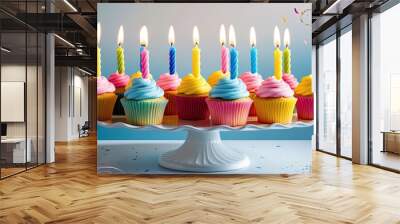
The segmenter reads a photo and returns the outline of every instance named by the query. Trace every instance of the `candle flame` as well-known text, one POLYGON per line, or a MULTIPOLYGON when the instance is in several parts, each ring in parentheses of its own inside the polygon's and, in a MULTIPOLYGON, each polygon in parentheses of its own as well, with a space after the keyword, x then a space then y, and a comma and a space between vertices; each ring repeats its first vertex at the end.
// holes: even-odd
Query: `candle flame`
POLYGON ((175 34, 173 26, 171 25, 169 28, 168 40, 171 45, 173 45, 175 42, 175 34))
POLYGON ((198 45, 199 43, 199 31, 197 27, 198 26, 194 26, 193 33, 193 43, 194 45, 198 45))
POLYGON ((224 24, 221 24, 220 29, 220 37, 219 35, 220 39, 220 44, 223 45, 226 43, 226 32, 224 24))
POLYGON ((101 36, 101 25, 99 21, 97 24, 97 44, 99 45, 100 44, 101 36))
POLYGON ((122 45, 124 41, 124 30, 122 24, 119 28, 117 41, 118 45, 122 45))
POLYGON ((286 47, 289 47, 290 43, 290 33, 288 28, 286 28, 284 32, 284 43, 286 47))
POLYGON ((280 32, 277 26, 275 26, 274 31, 274 45, 277 47, 279 47, 281 42, 280 41, 280 32))
POLYGON ((229 31, 229 44, 233 47, 237 46, 236 45, 236 40, 234 27, 231 25, 230 24, 229 31))
POLYGON ((256 33, 254 27, 251 27, 250 30, 250 44, 253 48, 256 44, 256 33))
POLYGON ((140 45, 146 47, 147 47, 148 43, 148 31, 146 26, 142 26, 141 30, 140 31, 140 45))

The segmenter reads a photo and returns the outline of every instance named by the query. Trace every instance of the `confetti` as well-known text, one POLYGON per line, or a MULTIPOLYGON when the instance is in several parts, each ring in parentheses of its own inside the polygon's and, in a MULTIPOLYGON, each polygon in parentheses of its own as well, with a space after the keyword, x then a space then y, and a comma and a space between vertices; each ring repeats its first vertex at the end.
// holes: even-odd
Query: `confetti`
POLYGON ((287 23, 287 19, 288 20, 286 16, 282 17, 282 21, 285 25, 287 23))

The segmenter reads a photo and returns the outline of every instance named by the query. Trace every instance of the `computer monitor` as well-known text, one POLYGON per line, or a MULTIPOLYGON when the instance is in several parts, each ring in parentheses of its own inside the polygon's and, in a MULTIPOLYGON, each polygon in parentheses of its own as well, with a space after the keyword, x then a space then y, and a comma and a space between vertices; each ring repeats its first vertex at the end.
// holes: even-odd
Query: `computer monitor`
POLYGON ((1 135, 2 137, 6 137, 7 135, 7 124, 5 123, 1 123, 1 135))

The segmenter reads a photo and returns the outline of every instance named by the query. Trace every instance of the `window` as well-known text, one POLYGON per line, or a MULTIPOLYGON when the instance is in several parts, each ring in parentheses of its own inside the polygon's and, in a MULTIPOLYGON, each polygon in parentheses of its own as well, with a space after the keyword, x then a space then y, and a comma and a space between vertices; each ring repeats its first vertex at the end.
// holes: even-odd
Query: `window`
POLYGON ((379 14, 374 15, 371 20, 372 37, 371 56, 372 63, 371 82, 371 93, 370 102, 371 106, 370 117, 370 129, 372 145, 370 157, 373 164, 397 170, 400 170, 400 103, 399 99, 400 91, 400 70, 398 56, 400 49, 400 33, 392 27, 397 27, 400 20, 400 5, 397 5, 379 14))
POLYGON ((341 32, 340 41, 340 146, 340 154, 345 157, 352 158, 352 35, 351 26, 341 32))

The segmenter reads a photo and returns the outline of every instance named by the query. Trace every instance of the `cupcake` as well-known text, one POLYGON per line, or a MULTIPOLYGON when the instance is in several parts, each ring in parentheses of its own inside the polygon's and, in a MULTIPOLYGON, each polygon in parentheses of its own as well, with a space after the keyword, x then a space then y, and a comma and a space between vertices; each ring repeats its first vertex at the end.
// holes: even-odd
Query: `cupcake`
POLYGON ((152 125, 161 124, 162 122, 164 111, 168 101, 163 97, 164 93, 162 89, 156 85, 156 83, 153 79, 135 78, 131 86, 125 91, 124 96, 121 101, 126 114, 128 123, 135 125, 152 125))
POLYGON ((177 94, 177 89, 181 82, 181 80, 178 75, 179 74, 174 74, 172 75, 168 73, 164 73, 166 74, 162 74, 156 84, 164 90, 164 97, 169 100, 164 113, 166 115, 175 115, 177 114, 176 110, 176 106, 175 97, 177 94))
POLYGON ((213 87, 217 84, 220 79, 227 77, 229 78, 230 77, 230 73, 228 72, 224 73, 220 70, 213 72, 208 78, 207 82, 208 82, 211 87, 213 87))
MULTIPOLYGON (((245 84, 247 88, 247 91, 249 91, 250 97, 253 101, 254 100, 256 96, 256 92, 261 84, 263 80, 261 75, 257 73, 254 74, 250 72, 245 72, 239 77, 245 84)), ((254 104, 253 103, 250 109, 249 116, 256 116, 256 112, 254 104)))
POLYGON ((282 80, 278 80, 274 77, 269 77, 268 79, 264 80, 259 88, 256 93, 256 97, 254 101, 255 106, 258 119, 259 122, 266 123, 290 123, 292 120, 294 108, 297 100, 293 95, 294 92, 286 82, 282 80))
POLYGON ((108 81, 106 77, 102 76, 98 76, 100 77, 97 77, 97 116, 98 120, 102 121, 111 120, 112 118, 113 109, 116 102, 117 98, 116 94, 114 93, 115 89, 115 87, 112 83, 108 81))
POLYGON ((121 103, 121 99, 123 98, 123 94, 125 90, 125 88, 128 83, 130 79, 128 75, 122 74, 117 73, 119 72, 115 72, 108 77, 108 80, 114 85, 116 89, 115 93, 117 96, 117 100, 115 106, 114 105, 113 115, 125 115, 124 112, 124 110, 121 103))
POLYGON ((252 101, 249 97, 249 93, 246 86, 241 79, 236 79, 224 78, 219 80, 218 84, 213 87, 209 95, 210 95, 206 101, 209 109, 212 123, 218 125, 222 124, 232 126, 246 125, 250 108, 252 104, 252 101))
POLYGON ((196 77, 192 74, 189 74, 183 78, 181 83, 177 90, 178 94, 175 96, 177 112, 179 119, 188 120, 201 120, 208 119, 209 113, 207 105, 205 101, 211 88, 205 79, 200 75, 196 77))
POLYGON ((296 78, 293 74, 288 74, 284 73, 282 77, 283 80, 289 85, 292 90, 293 90, 297 87, 298 83, 297 79, 296 78))
POLYGON ((299 85, 296 87, 295 92, 295 96, 296 96, 298 100, 296 106, 298 119, 307 120, 313 120, 314 118, 314 100, 312 88, 312 77, 313 76, 310 75, 303 77, 299 85))

